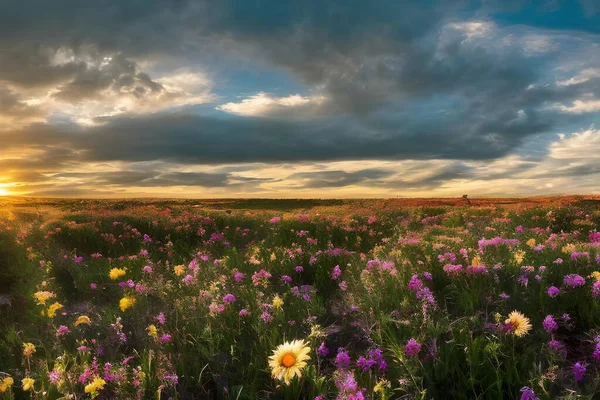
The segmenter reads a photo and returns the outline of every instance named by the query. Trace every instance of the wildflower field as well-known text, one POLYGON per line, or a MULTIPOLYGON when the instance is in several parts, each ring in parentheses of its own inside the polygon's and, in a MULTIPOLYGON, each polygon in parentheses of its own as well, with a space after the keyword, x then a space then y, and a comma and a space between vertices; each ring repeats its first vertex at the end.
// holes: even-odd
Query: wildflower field
POLYGON ((600 396, 600 230, 600 199, 565 198, 540 201, 474 201, 472 206, 441 201, 351 200, 206 201, 26 200, 7 202, 0 213, 0 399, 476 399, 591 399, 600 396))

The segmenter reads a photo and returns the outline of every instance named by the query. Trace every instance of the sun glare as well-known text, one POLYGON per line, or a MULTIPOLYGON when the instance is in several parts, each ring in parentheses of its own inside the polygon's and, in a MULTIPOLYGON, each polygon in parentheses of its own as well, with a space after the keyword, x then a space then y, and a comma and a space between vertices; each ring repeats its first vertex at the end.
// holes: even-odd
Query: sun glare
POLYGON ((7 196, 11 194, 7 189, 0 187, 0 196, 7 196))

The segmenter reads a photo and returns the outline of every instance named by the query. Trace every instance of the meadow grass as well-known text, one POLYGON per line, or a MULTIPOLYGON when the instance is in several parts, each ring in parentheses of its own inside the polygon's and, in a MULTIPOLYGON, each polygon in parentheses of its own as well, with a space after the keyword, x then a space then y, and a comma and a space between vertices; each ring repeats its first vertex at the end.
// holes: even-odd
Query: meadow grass
POLYGON ((482 201, 470 207, 445 201, 352 200, 39 200, 5 203, 0 222, 0 398, 81 398, 366 399, 507 399, 594 398, 599 395, 600 337, 600 232, 600 204, 591 198, 548 201, 482 201))

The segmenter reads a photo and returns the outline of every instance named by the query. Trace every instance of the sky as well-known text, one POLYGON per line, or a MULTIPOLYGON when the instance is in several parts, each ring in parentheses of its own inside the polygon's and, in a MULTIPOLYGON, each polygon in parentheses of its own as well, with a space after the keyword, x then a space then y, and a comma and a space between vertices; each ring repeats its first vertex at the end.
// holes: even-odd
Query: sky
POLYGON ((143 0, 65 1, 23 0, 0 2, 0 194, 64 197, 233 197, 296 198, 510 196, 569 194, 600 194, 600 0, 484 0, 480 1, 228 0, 143 0))

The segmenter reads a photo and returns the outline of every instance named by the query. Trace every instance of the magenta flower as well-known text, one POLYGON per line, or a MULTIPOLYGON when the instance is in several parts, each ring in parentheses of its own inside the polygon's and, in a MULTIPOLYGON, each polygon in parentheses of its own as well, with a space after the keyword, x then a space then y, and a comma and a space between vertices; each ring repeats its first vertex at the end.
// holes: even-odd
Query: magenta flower
POLYGON ((336 265, 333 270, 332 275, 331 273, 331 278, 335 280, 339 278, 340 277, 342 272, 339 266, 340 265, 336 265))
POLYGON ((423 284, 423 283, 418 277, 418 275, 413 275, 410 280, 408 286, 409 290, 416 291, 417 291, 422 288, 423 284))
POLYGON ((56 336, 57 338, 65 335, 71 332, 69 328, 68 327, 64 325, 60 325, 56 332, 56 336))
POLYGON ((587 363, 576 362, 573 366, 572 370, 575 377, 575 381, 578 382, 582 380, 584 375, 586 371, 587 363))
POLYGON ((304 270, 305 269, 301 266, 297 266, 296 265, 295 270, 298 273, 302 273, 304 270))
POLYGON ((560 342, 554 339, 552 339, 552 340, 548 342, 548 347, 553 350, 557 352, 561 357, 566 357, 567 352, 565 346, 560 342))
POLYGON ((560 289, 555 286, 550 286, 552 287, 549 287, 547 292, 550 297, 555 297, 559 295, 560 293, 560 289))
POLYGON ((283 275, 282 277, 281 275, 281 281, 285 283, 290 283, 292 282, 292 278, 291 277, 287 275, 283 275))
POLYGON ((350 365, 351 361, 350 357, 346 351, 342 348, 339 348, 338 351, 335 362, 338 369, 344 369, 348 367, 350 365))
POLYGON ((92 283, 91 282, 90 287, 92 290, 96 290, 97 289, 97 285, 96 283, 92 283))
POLYGON ((317 350, 318 355, 322 357, 326 357, 330 352, 330 350, 326 347, 325 342, 322 342, 317 350))
POLYGON ((559 328, 557 323, 552 316, 553 315, 547 315, 544 320, 543 322, 543 326, 545 330, 549 333, 559 328))
POLYGON ((223 302, 227 304, 230 304, 236 301, 236 299, 234 295, 232 294, 226 294, 223 298, 223 302))
POLYGON ((600 342, 596 343, 595 349, 592 355, 592 357, 596 360, 600 360, 600 342))
POLYGON ((156 319, 161 325, 165 325, 166 321, 166 318, 162 312, 157 315, 156 319))
POLYGON ((234 276, 234 280, 237 282, 241 282, 244 279, 245 275, 244 273, 240 272, 236 272, 234 276))
POLYGON ((144 266, 143 270, 144 272, 149 274, 152 273, 153 269, 152 271, 152 267, 148 266, 144 266))
POLYGON ((581 276, 577 274, 569 274, 564 277, 564 284, 572 288, 580 287, 586 284, 585 279, 581 276))
POLYGON ((281 218, 279 217, 274 217, 269 220, 270 225, 271 224, 278 224, 281 220, 281 218))
POLYGON ((421 349, 421 345, 413 338, 411 338, 408 342, 405 347, 405 351, 408 356, 415 356, 419 353, 421 349))
POLYGON ((170 334, 163 334, 159 339, 160 343, 164 343, 163 344, 167 343, 171 341, 172 337, 170 334))
POLYGON ((243 310, 240 310, 238 315, 240 316, 238 317, 243 317, 249 315, 249 311, 245 309, 241 309, 243 310))
POLYGON ((539 399, 535 394, 533 390, 526 386, 522 388, 521 388, 520 392, 522 393, 520 400, 539 400, 539 399))
POLYGON ((273 317, 268 311, 264 311, 261 315, 261 319, 266 323, 270 322, 273 318, 273 317))
POLYGON ((52 370, 54 371, 50 372, 48 376, 51 383, 53 384, 57 384, 61 376, 61 372, 57 370, 52 370))

